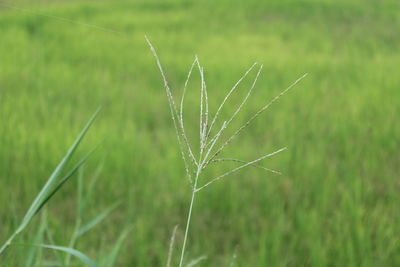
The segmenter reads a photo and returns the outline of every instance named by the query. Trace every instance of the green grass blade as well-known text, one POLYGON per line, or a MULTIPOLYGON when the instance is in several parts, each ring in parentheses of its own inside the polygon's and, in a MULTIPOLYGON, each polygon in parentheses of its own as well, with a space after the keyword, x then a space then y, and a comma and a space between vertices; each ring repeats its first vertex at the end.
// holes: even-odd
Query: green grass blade
POLYGON ((37 245, 31 245, 34 246, 55 250, 64 252, 72 255, 78 258, 83 262, 89 266, 93 267, 97 267, 98 265, 87 256, 81 252, 71 248, 59 246, 51 245, 39 244, 37 245))
MULTIPOLYGON (((11 243, 16 236, 26 227, 33 217, 43 206, 51 197, 58 189, 54 193, 53 189, 58 180, 58 178, 80 143, 97 116, 100 110, 100 107, 87 123, 77 138, 64 157, 53 172, 31 205, 24 217, 21 223, 15 232, 11 236, 0 248, 0 255, 2 255, 7 248, 11 243)), ((68 177, 64 182, 68 179, 68 177)))
POLYGON ((83 213, 87 206, 89 201, 92 197, 92 194, 94 190, 95 192, 95 187, 98 181, 104 167, 105 161, 106 161, 104 156, 95 171, 92 175, 90 180, 89 185, 86 191, 85 197, 82 201, 80 208, 80 212, 83 213))
POLYGON ((42 206, 43 202, 47 197, 53 185, 56 183, 57 179, 70 159, 85 135, 97 116, 100 110, 100 107, 91 118, 85 126, 67 153, 56 168, 49 178, 45 185, 37 196, 32 204, 28 210, 20 226, 17 230, 17 234, 18 233, 23 230, 30 221, 40 207, 42 206))
POLYGON ((17 232, 14 232, 11 236, 0 248, 0 255, 2 255, 6 249, 11 243, 16 236, 17 234, 17 232))
POLYGON ((81 222, 83 211, 82 203, 83 197, 83 180, 84 170, 84 166, 81 166, 78 171, 77 182, 77 201, 76 206, 76 228, 81 222))
POLYGON ((79 169, 86 161, 89 157, 97 148, 97 147, 93 149, 88 153, 71 169, 59 182, 55 187, 50 190, 47 197, 41 202, 40 206, 36 209, 36 213, 34 214, 37 214, 46 203, 58 192, 61 188, 79 169))
POLYGON ((86 224, 84 225, 77 231, 76 236, 78 237, 82 235, 94 227, 102 221, 119 205, 120 205, 120 202, 117 202, 105 210, 90 221, 86 224))
MULTIPOLYGON (((64 262, 63 260, 63 256, 61 255, 61 251, 57 250, 53 250, 54 254, 56 257, 58 262, 57 266, 63 267, 67 267, 64 262)), ((53 233, 49 227, 47 227, 46 230, 46 237, 50 243, 50 245, 55 245, 54 236, 53 238, 53 233)))
POLYGON ((123 243, 127 237, 129 233, 132 229, 132 227, 128 227, 121 233, 115 245, 105 260, 101 265, 105 267, 110 267, 114 266, 119 252, 121 248, 123 243))
MULTIPOLYGON (((44 234, 46 227, 46 222, 47 218, 46 213, 42 213, 40 225, 38 230, 34 238, 33 243, 39 243, 43 242, 41 240, 44 234)), ((29 251, 25 265, 27 267, 29 267, 34 266, 34 262, 37 255, 36 256, 37 248, 36 246, 32 246, 32 247, 29 251)))

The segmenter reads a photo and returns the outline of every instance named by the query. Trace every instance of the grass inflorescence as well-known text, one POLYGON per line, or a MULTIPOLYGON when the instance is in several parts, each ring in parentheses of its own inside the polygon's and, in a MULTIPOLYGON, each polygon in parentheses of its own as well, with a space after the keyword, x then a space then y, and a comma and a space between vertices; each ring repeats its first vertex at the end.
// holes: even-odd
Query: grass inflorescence
MULTIPOLYGON (((240 83, 258 63, 253 64, 239 80, 235 84, 225 97, 211 120, 209 118, 209 108, 207 88, 204 76, 204 70, 197 56, 196 57, 189 71, 184 87, 180 103, 180 109, 178 110, 173 94, 170 88, 159 58, 154 47, 146 36, 146 40, 155 58, 162 77, 177 137, 180 150, 185 167, 186 173, 191 185, 191 197, 181 253, 179 266, 182 267, 185 259, 185 254, 194 205, 197 193, 213 183, 242 169, 251 166, 257 166, 260 161, 273 156, 287 149, 282 148, 253 160, 248 162, 240 160, 227 158, 217 158, 232 141, 237 136, 244 130, 259 116, 265 111, 276 101, 300 81, 308 75, 303 75, 264 106, 253 115, 216 149, 215 146, 228 126, 235 118, 247 101, 255 86, 264 65, 260 65, 255 78, 247 94, 234 113, 228 120, 223 122, 222 127, 212 136, 213 128, 224 105, 231 95, 237 88, 240 83), (188 83, 195 65, 196 65, 201 77, 200 90, 199 138, 199 155, 196 157, 193 152, 192 146, 185 131, 183 104, 188 83), (205 170, 211 162, 218 162, 220 161, 232 161, 242 163, 239 167, 230 170, 212 179, 208 182, 201 184, 200 178, 205 170)), ((275 174, 279 172, 261 166, 260 168, 275 174)), ((195 261, 187 265, 191 265, 198 262, 195 261)))

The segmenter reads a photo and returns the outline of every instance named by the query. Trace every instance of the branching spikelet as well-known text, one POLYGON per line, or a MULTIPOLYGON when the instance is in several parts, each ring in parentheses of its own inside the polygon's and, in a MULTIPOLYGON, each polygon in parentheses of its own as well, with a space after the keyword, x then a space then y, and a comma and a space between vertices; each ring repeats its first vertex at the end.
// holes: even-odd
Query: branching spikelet
MULTIPOLYGON (((259 116, 307 75, 305 74, 265 105, 251 117, 217 148, 215 146, 223 134, 227 127, 236 117, 248 100, 255 87, 263 66, 260 65, 255 78, 248 92, 239 106, 228 120, 224 121, 220 129, 211 137, 212 130, 216 123, 222 108, 239 85, 258 64, 254 63, 235 84, 227 94, 218 108, 210 123, 209 122, 209 109, 207 89, 205 80, 204 71, 197 56, 190 68, 184 87, 181 99, 179 113, 176 107, 172 92, 169 86, 158 56, 153 46, 146 36, 146 40, 155 58, 163 79, 165 89, 170 107, 171 113, 177 136, 179 145, 187 174, 191 182, 192 193, 186 225, 179 266, 183 267, 184 258, 188 235, 195 198, 197 193, 212 184, 244 168, 253 166, 276 174, 280 174, 280 172, 257 165, 260 161, 273 156, 287 149, 283 148, 267 154, 251 161, 246 161, 229 158, 216 158, 232 141, 236 137, 244 130, 259 116), (197 67, 201 77, 200 94, 199 135, 199 154, 196 158, 194 154, 185 130, 184 119, 183 105, 188 83, 195 65, 197 67), (208 167, 210 163, 217 163, 224 161, 230 161, 242 163, 240 166, 230 170, 210 180, 203 185, 199 185, 199 178, 204 170, 208 167), (187 158, 190 159, 191 164, 188 163, 187 158)), ((169 256, 168 263, 172 259, 169 256)))

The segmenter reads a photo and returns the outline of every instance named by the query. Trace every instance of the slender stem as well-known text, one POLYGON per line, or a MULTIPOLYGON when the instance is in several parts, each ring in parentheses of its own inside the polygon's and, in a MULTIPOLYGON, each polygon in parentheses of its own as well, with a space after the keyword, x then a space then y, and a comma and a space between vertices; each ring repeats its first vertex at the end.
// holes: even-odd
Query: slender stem
MULTIPOLYGON (((77 181, 77 192, 78 192, 77 196, 76 209, 76 217, 74 229, 69 244, 69 248, 74 248, 75 245, 78 237, 78 234, 77 234, 82 223, 82 208, 83 184, 83 168, 79 168, 79 175, 77 181)), ((70 266, 71 256, 71 254, 67 254, 65 262, 66 262, 66 266, 70 266)))
POLYGON ((202 166, 199 166, 198 170, 197 170, 193 187, 192 192, 191 200, 190 204, 189 209, 186 226, 184 238, 181 255, 179 267, 181 267, 183 266, 183 262, 185 251, 187 240, 189 230, 191 219, 192 212, 194 203, 195 196, 197 191, 197 184, 200 173, 202 170, 202 166))
MULTIPOLYGON (((76 222, 73 234, 72 235, 71 239, 68 246, 70 247, 68 248, 74 248, 75 245, 78 237, 77 233, 80 227, 81 223, 82 222, 78 219, 76 222)), ((70 264, 71 258, 71 254, 67 254, 65 262, 66 262, 66 266, 69 266, 70 264)))
POLYGON ((1 256, 8 247, 16 236, 17 234, 18 233, 14 233, 5 243, 0 249, 0 254, 1 256))

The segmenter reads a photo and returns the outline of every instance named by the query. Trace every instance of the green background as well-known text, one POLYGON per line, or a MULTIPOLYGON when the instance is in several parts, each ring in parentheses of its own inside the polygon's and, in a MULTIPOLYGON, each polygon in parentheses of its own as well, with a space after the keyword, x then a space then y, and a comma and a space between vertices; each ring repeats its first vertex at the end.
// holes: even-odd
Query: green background
MULTIPOLYGON (((101 166, 98 182, 85 217, 89 219, 116 201, 123 202, 105 221, 80 239, 76 247, 96 261, 112 248, 123 228, 128 225, 134 225, 119 255, 118 266, 163 266, 166 262, 171 231, 176 224, 180 224, 173 262, 178 262, 190 195, 160 74, 144 38, 145 33, 157 49, 175 96, 179 99, 188 70, 196 54, 204 67, 212 115, 229 89, 255 61, 264 64, 263 72, 248 103, 228 130, 230 134, 257 110, 304 73, 309 76, 275 104, 231 144, 222 156, 251 160, 282 147, 288 150, 263 162, 264 166, 282 171, 280 176, 249 168, 216 183, 199 193, 195 206, 187 251, 187 260, 208 255, 198 266, 229 266, 236 247, 238 266, 400 266, 400 122, 400 71, 400 5, 398 1, 336 1, 330 0, 276 1, 183 1, 179 0, 153 1, 60 1, 8 1, 0 3, 0 244, 12 233, 37 193, 92 113, 102 104, 103 110, 80 149, 81 155, 100 142, 101 146, 85 165, 85 185, 90 183, 91 176, 101 166), (114 31, 105 31, 85 24, 97 25, 114 31)), ((67 245, 75 217, 76 181, 72 180, 48 205, 48 224, 56 244, 67 245)), ((197 144, 199 76, 196 72, 191 81, 185 109, 187 126, 193 145, 197 144)), ((255 76, 254 70, 223 111, 219 125, 233 113, 255 76)), ((12 247, 0 261, 5 266, 24 266, 25 247, 12 247)), ((202 178, 202 183, 236 166, 224 163, 208 170, 202 178)), ((40 222, 39 216, 20 237, 19 242, 31 243, 40 222)), ((50 253, 45 258, 58 259, 50 253)))

